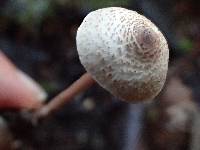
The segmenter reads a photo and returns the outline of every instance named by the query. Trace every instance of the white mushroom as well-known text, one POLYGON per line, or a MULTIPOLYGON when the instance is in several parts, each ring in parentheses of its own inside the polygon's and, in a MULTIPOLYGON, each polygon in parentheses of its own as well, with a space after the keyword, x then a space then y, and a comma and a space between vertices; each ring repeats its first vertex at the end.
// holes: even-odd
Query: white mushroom
POLYGON ((167 72, 169 52, 167 43, 163 35, 151 21, 134 11, 117 7, 113 7, 109 8, 105 8, 94 11, 87 15, 78 29, 76 41, 77 41, 77 48, 81 62, 86 69, 99 84, 116 96, 130 102, 138 102, 153 99, 161 90, 164 84, 167 72))
POLYGON ((76 38, 78 51, 80 60, 88 73, 84 75, 70 87, 55 98, 47 105, 42 108, 39 112, 40 116, 44 116, 48 114, 62 105, 80 91, 85 89, 92 85, 95 79, 101 86, 109 91, 114 95, 126 101, 134 103, 153 99, 161 90, 165 81, 168 68, 168 64, 169 52, 167 43, 164 37, 157 27, 148 19, 134 11, 118 7, 111 7, 97 10, 92 12, 87 15, 78 29, 76 38))

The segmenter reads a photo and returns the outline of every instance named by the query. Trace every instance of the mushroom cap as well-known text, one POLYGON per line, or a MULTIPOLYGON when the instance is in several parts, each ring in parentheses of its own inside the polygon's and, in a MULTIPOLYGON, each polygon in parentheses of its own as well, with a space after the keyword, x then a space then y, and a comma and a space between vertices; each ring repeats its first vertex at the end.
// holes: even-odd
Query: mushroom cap
POLYGON ((0 50, 0 109, 31 109, 39 107, 46 98, 46 94, 44 90, 32 79, 27 75, 18 69, 16 67, 0 50))
POLYGON ((84 67, 101 86, 106 89, 114 95, 124 100, 135 103, 136 102, 144 101, 153 99, 161 90, 165 81, 168 68, 169 49, 166 41, 163 35, 155 25, 150 20, 134 11, 118 7, 110 7, 97 10, 90 13, 85 17, 77 32, 76 43, 77 41, 77 48, 80 60, 84 67))

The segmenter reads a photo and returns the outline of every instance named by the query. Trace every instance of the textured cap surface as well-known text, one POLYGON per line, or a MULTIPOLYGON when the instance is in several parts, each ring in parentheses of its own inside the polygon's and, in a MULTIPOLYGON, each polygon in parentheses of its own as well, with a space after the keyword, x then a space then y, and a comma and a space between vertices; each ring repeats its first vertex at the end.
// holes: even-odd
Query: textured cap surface
POLYGON ((118 7, 111 7, 97 10, 92 12, 87 15, 78 29, 76 38, 79 57, 81 62, 86 69, 101 86, 109 91, 116 96, 127 101, 136 102, 152 99, 159 93, 163 86, 165 81, 168 68, 168 62, 169 52, 167 43, 163 35, 151 21, 134 11, 118 7))

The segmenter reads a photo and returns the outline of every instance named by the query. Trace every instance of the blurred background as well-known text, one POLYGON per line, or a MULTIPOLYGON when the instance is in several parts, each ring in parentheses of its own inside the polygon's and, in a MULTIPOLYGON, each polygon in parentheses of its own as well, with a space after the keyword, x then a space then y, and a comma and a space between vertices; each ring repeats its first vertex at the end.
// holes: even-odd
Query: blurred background
POLYGON ((167 0, 0 0, 0 49, 22 70, 28 74, 38 82, 47 92, 50 99, 68 86, 82 75, 85 71, 78 58, 75 41, 76 32, 84 17, 91 11, 99 8, 111 6, 119 6, 135 10, 149 18, 157 25, 164 34, 169 44, 170 52, 170 66, 167 81, 164 89, 152 104, 129 104, 118 100, 103 89, 97 84, 85 92, 76 96, 73 101, 67 104, 54 115, 35 126, 21 116, 21 113, 9 111, 1 111, 1 117, 7 122, 9 132, 4 135, 0 135, 0 139, 7 137, 12 136, 8 143, 13 145, 11 149, 20 150, 200 150, 200 115, 199 117, 200 92, 200 1, 194 0, 175 0, 171 1, 167 0))

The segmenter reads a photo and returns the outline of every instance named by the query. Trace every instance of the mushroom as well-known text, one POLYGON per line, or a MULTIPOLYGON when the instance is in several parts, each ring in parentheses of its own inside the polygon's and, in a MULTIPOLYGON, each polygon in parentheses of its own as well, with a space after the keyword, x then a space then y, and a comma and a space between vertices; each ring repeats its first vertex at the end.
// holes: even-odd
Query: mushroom
POLYGON ((87 71, 88 72, 71 86, 56 97, 48 104, 39 110, 39 115, 47 115, 71 99, 75 94, 91 86, 95 81, 115 96, 128 102, 135 103, 151 100, 161 91, 165 81, 168 68, 168 64, 169 52, 167 43, 164 36, 154 24, 150 20, 134 11, 118 7, 111 7, 107 8, 99 9, 88 14, 84 19, 77 32, 76 40, 79 57, 81 62, 87 71))
POLYGON ((37 108, 41 106, 43 101, 46 99, 46 94, 44 90, 32 79, 27 75, 18 69, 16 67, 0 50, 0 109, 15 109, 19 110, 24 109, 33 109, 37 108))

